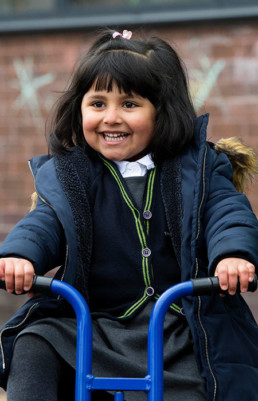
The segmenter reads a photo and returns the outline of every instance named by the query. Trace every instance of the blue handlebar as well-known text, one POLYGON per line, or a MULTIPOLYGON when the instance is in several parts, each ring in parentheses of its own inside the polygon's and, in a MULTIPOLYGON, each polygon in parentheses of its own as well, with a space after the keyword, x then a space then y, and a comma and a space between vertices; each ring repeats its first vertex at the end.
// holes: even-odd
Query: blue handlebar
MULTIPOLYGON (((91 401, 91 390, 142 390, 148 392, 148 401, 163 401, 163 328, 165 315, 170 305, 177 299, 188 295, 217 294, 221 292, 219 284, 218 277, 199 279, 184 282, 171 287, 162 294, 156 302, 153 308, 150 320, 148 334, 148 375, 144 378, 96 378, 92 376, 92 329, 90 312, 87 303, 80 293, 68 284, 56 280, 52 280, 51 291, 56 294, 61 295, 69 302, 75 311, 77 319, 77 349, 76 376, 76 393, 75 401, 91 401)), ((254 281, 250 286, 249 290, 254 292, 257 287, 257 276, 254 281)), ((123 395, 120 393, 115 399, 123 400, 123 395)))
MULTIPOLYGON (((68 284, 58 280, 54 280, 44 277, 35 276, 33 285, 31 290, 60 295, 69 302, 75 312, 77 320, 77 341, 76 372, 75 395, 75 401, 91 401, 91 390, 120 390, 115 395, 115 401, 124 401, 122 390, 140 390, 148 392, 148 401, 163 401, 163 328, 165 315, 170 305, 177 299, 189 295, 209 295, 221 293, 218 277, 195 279, 178 284, 165 291, 157 300, 153 308, 150 320, 148 334, 148 375, 144 378, 95 378, 92 374, 92 327, 90 310, 84 298, 75 288, 68 284)), ((250 283, 249 290, 253 292, 257 289, 257 278, 256 275, 254 281, 250 283)), ((0 287, 4 288, 5 283, 0 281, 0 287)))
POLYGON ((170 304, 179 298, 193 293, 193 283, 190 281, 178 284, 164 292, 157 301, 154 306, 150 320, 148 336, 148 374, 145 378, 129 379, 96 378, 92 376, 92 329, 90 312, 86 301, 78 291, 68 284, 53 279, 51 286, 52 293, 60 295, 70 303, 76 313, 77 321, 77 349, 80 350, 77 354, 76 369, 76 401, 91 401, 91 391, 98 389, 126 390, 131 389, 148 391, 148 401, 159 401, 163 400, 163 325, 165 316, 170 304))
POLYGON ((148 373, 152 379, 152 385, 148 397, 148 401, 163 401, 163 328, 165 315, 170 305, 177 299, 188 295, 192 295, 195 287, 191 281, 187 281, 176 285, 170 288, 162 294, 156 302, 153 308, 149 324, 148 339, 148 373))
POLYGON ((70 303, 75 312, 77 320, 77 349, 78 351, 76 357, 76 372, 75 395, 75 401, 91 401, 91 394, 87 389, 86 378, 92 377, 92 327, 90 310, 83 296, 74 288, 68 284, 54 279, 51 284, 51 290, 53 294, 60 295, 70 303))
POLYGON ((163 325, 165 316, 170 304, 180 297, 193 294, 193 283, 190 281, 178 284, 170 288, 162 294, 155 304, 151 315, 148 336, 148 375, 144 378, 128 379, 96 378, 92 376, 92 329, 90 312, 87 303, 81 294, 70 285, 54 279, 51 284, 51 291, 55 294, 60 295, 70 303, 76 313, 77 321, 77 349, 76 374, 76 393, 75 401, 91 401, 91 391, 97 389, 126 390, 131 389, 148 391, 148 401, 163 401, 163 325))

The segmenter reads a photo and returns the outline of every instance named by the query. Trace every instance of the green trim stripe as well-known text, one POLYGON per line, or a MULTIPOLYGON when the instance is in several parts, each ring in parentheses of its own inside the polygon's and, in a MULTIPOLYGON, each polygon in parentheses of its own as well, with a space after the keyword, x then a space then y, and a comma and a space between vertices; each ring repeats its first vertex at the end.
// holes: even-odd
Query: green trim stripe
MULTIPOLYGON (((134 217, 137 232, 142 250, 147 247, 147 243, 146 238, 143 227, 141 221, 140 214, 139 210, 135 207, 127 193, 114 167, 105 159, 100 155, 99 155, 102 160, 104 164, 109 170, 112 175, 116 181, 118 185, 124 200, 131 211, 134 217)), ((146 202, 144 210, 148 210, 151 206, 153 196, 153 192, 154 182, 156 172, 156 168, 152 169, 148 180, 147 189, 147 193, 146 202)), ((142 268, 144 281, 146 286, 150 286, 151 282, 149 270, 148 258, 142 256, 142 268)), ((140 305, 142 305, 148 297, 145 295, 126 311, 124 315, 119 318, 130 316, 140 305)), ((147 236, 149 233, 149 223, 147 220, 147 236)))
MULTIPOLYGON (((169 307, 169 309, 171 309, 175 311, 176 312, 181 314, 181 308, 177 305, 174 303, 172 303, 169 307)), ((157 293, 154 297, 156 300, 160 297, 159 293, 158 295, 157 293)))
MULTIPOLYGON (((156 166, 153 170, 152 168, 149 178, 147 188, 147 194, 146 201, 145 205, 144 210, 150 210, 153 197, 154 179, 155 179, 156 171, 156 166)), ((150 222, 148 219, 146 222, 146 229, 147 235, 149 235, 150 223, 150 222)))
MULTIPOLYGON (((112 165, 106 160, 104 159, 100 156, 104 163, 107 167, 115 179, 118 185, 122 195, 126 203, 132 212, 132 213, 134 217, 137 231, 141 246, 142 250, 143 249, 147 247, 147 243, 146 239, 140 219, 140 213, 137 208, 135 208, 124 187, 116 171, 112 165)), ((143 256, 142 261, 142 267, 144 279, 145 284, 148 286, 150 285, 150 281, 148 269, 148 261, 143 256)))
POLYGON ((129 316, 136 310, 145 302, 148 297, 149 296, 144 295, 143 297, 134 304, 126 311, 124 315, 120 316, 119 319, 121 319, 129 316))
POLYGON ((147 246, 146 243, 146 239, 142 228, 139 220, 140 218, 140 214, 138 210, 133 204, 126 191, 117 173, 112 165, 104 159, 102 159, 104 163, 108 168, 115 179, 118 185, 124 199, 126 203, 132 212, 135 220, 137 231, 140 241, 142 248, 144 248, 147 246))
MULTIPOLYGON (((135 220, 136 227, 142 250, 147 247, 147 243, 143 228, 141 222, 140 217, 140 213, 136 207, 134 206, 125 189, 116 171, 112 165, 106 160, 100 156, 104 163, 107 167, 115 179, 118 185, 122 195, 126 203, 132 212, 135 220)), ((151 171, 151 173, 148 182, 147 192, 148 204, 150 205, 152 200, 153 194, 153 188, 155 173, 156 168, 151 171)), ((143 257, 142 260, 142 266, 144 281, 147 286, 150 286, 150 279, 148 266, 148 262, 147 258, 143 257)))
POLYGON ((146 201, 145 205, 144 210, 149 210, 151 206, 153 196, 154 178, 155 180, 156 170, 156 166, 155 168, 151 170, 148 182, 147 189, 147 194, 146 201))

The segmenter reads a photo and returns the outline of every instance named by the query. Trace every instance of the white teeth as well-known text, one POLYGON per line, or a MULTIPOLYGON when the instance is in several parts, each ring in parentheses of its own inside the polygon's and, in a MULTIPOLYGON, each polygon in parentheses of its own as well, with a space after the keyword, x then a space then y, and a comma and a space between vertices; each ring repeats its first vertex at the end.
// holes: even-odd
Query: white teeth
POLYGON ((129 135, 125 133, 103 133, 104 139, 107 141, 121 141, 127 136, 129 135))

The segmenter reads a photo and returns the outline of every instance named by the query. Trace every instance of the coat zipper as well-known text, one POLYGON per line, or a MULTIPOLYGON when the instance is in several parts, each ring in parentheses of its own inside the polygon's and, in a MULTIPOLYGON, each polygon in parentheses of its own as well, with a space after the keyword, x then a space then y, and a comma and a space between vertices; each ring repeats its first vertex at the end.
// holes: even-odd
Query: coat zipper
MULTIPOLYGON (((201 298, 202 297, 198 296, 198 319, 199 323, 204 335, 205 341, 205 352, 207 364, 214 383, 213 401, 215 401, 216 397, 217 389, 217 382, 211 366, 210 361, 208 349, 208 337, 205 329, 202 323, 201 316, 201 298)), ((203 160, 202 182, 202 195, 198 211, 197 230, 196 239, 196 243, 198 239, 200 234, 200 217, 201 209, 203 204, 205 193, 205 166, 207 151, 207 147, 206 145, 203 160)), ((198 265, 198 261, 196 257, 196 265, 195 278, 197 278, 199 266, 198 265)))
MULTIPOLYGON (((205 329, 202 323, 201 318, 201 298, 202 297, 198 296, 198 319, 199 323, 204 335, 205 341, 205 352, 207 364, 214 383, 213 401, 215 401, 216 397, 217 389, 217 383, 216 378, 214 374, 211 366, 210 361, 208 350, 208 337, 205 329)), ((198 261, 196 257, 196 275, 194 276, 197 276, 198 268, 198 261)))
POLYGON ((2 368, 4 372, 5 370, 5 366, 6 366, 5 362, 5 358, 4 353, 2 341, 2 336, 4 332, 11 329, 15 329, 19 327, 24 324, 27 319, 29 316, 33 308, 39 304, 39 302, 35 303, 31 306, 23 320, 18 324, 17 325, 6 327, 5 330, 4 328, 0 334, 0 345, 2 357, 2 368))

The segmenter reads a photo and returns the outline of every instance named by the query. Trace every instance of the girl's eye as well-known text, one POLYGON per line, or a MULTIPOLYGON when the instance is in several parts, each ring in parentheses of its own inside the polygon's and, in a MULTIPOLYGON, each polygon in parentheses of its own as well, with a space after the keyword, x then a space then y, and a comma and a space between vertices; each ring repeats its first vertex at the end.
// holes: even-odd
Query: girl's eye
POLYGON ((123 104, 123 107, 128 108, 135 108, 136 106, 136 104, 132 102, 128 102, 130 101, 126 102, 123 104))
POLYGON ((92 106, 96 108, 101 108, 105 106, 103 102, 99 101, 94 103, 93 104, 92 106))

